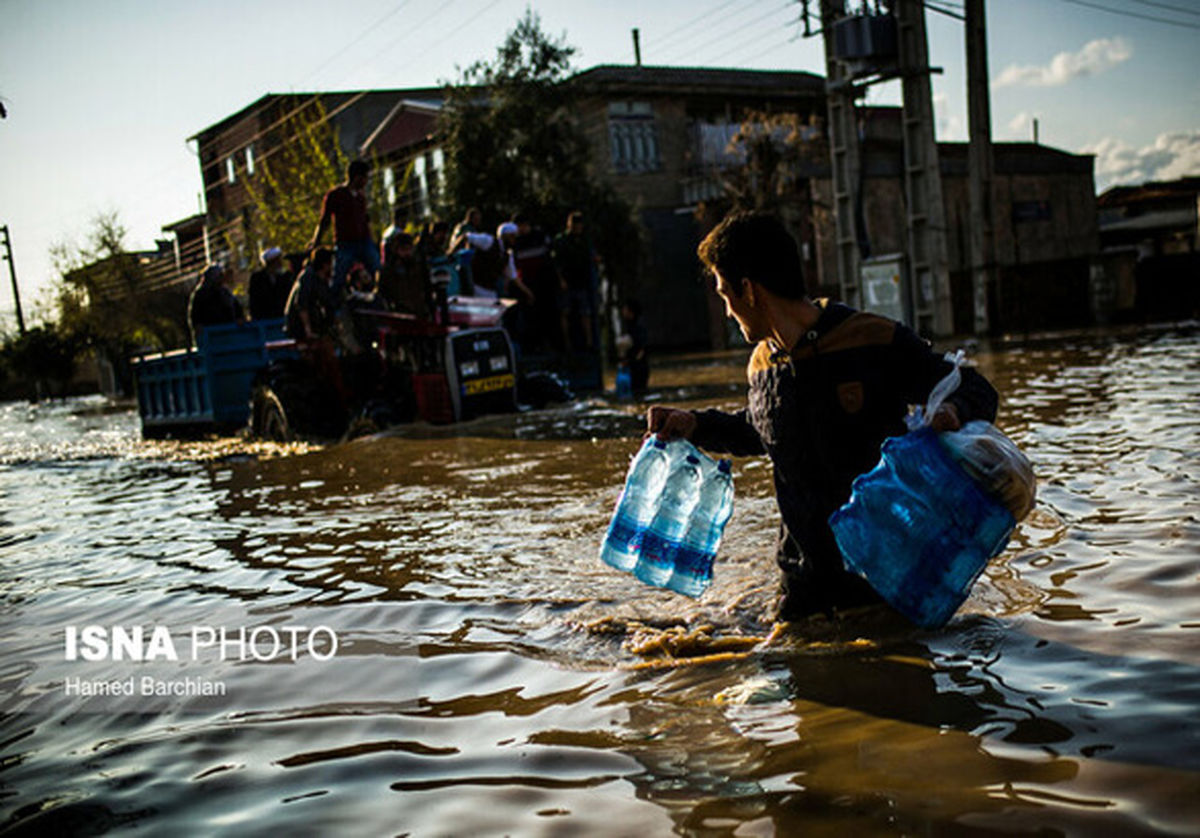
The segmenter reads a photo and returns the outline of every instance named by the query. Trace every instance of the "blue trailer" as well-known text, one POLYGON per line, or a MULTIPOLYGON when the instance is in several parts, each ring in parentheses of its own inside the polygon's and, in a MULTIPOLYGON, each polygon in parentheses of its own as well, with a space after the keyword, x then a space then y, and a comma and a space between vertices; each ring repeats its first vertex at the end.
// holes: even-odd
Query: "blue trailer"
POLYGON ((202 329, 195 347, 139 356, 132 359, 143 437, 153 438, 237 431, 249 422, 252 387, 257 375, 274 361, 297 357, 296 349, 284 337, 283 318, 217 325, 202 329))
MULTIPOLYGON (((282 319, 212 326, 202 331, 197 347, 137 357, 132 360, 143 437, 151 438, 237 432, 247 427, 253 435, 282 441, 301 436, 329 438, 419 419, 435 424, 452 423, 482 415, 516 411, 518 368, 515 346, 499 322, 511 301, 452 297, 446 308, 446 325, 408 315, 385 312, 358 312, 371 336, 354 352, 322 342, 300 343, 284 336, 282 319)), ((538 373, 522 376, 526 403, 536 405, 570 398, 570 391, 551 375, 538 373)))

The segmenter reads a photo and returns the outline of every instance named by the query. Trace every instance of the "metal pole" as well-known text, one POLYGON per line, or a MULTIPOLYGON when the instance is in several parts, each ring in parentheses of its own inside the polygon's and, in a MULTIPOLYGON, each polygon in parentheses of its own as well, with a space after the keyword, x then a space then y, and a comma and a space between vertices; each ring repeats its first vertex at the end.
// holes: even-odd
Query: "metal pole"
POLYGON ((17 280, 11 246, 9 229, 7 225, 2 225, 0 229, 3 234, 3 242, 5 249, 5 257, 8 262, 19 332, 22 336, 26 333, 26 329, 22 311, 17 280))
POLYGON ((910 267, 914 291, 917 327, 923 333, 943 338, 953 333, 953 314, 948 269, 945 215, 937 147, 935 139, 924 4, 918 0, 898 0, 895 7, 897 23, 902 84, 904 156, 910 267))
POLYGON ((845 0, 821 0, 821 15, 826 61, 826 90, 835 230, 835 244, 837 280, 842 300, 853 308, 861 307, 860 280, 860 257, 855 224, 854 201, 860 178, 859 140, 854 101, 855 94, 846 66, 837 58, 832 23, 845 15, 845 0))
POLYGON ((994 158, 991 133, 986 30, 985 0, 965 0, 969 138, 968 160, 970 215, 970 249, 973 290, 973 332, 978 335, 985 334, 989 328, 988 294, 995 282, 994 177, 994 158))

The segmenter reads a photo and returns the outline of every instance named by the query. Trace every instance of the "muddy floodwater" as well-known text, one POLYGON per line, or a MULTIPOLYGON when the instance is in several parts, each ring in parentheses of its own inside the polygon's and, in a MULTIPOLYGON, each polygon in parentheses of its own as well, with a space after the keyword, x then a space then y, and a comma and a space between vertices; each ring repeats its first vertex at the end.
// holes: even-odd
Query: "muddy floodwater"
MULTIPOLYGON (((998 424, 1031 455, 1040 482, 1037 506, 946 628, 922 632, 880 612, 776 628, 770 618, 777 581, 772 555, 777 518, 767 461, 735 460, 736 503, 710 591, 699 601, 651 588, 597 561, 598 545, 640 432, 643 406, 602 399, 445 428, 418 426, 337 445, 284 447, 240 442, 141 443, 134 411, 95 399, 0 406, 0 834, 601 836, 1168 835, 1200 834, 1200 328, 1190 325, 1027 341, 979 351, 975 359, 1002 395, 998 424)), ((655 361, 651 398, 658 403, 736 408, 743 401, 745 351, 655 361)))

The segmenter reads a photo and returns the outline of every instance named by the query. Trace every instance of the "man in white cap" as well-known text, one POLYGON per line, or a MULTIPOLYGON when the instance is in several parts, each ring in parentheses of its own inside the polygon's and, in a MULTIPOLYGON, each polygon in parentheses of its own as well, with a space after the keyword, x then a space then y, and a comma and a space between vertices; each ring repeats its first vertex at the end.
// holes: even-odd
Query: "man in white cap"
POLYGON ((282 318, 294 279, 284 262, 282 249, 273 245, 264 250, 260 256, 263 267, 251 275, 249 285, 249 299, 250 319, 256 320, 282 318))
POLYGON ((499 225, 495 236, 486 233, 466 232, 460 235, 473 249, 472 268, 475 296, 494 297, 498 296, 515 297, 519 294, 531 304, 534 299, 533 293, 523 281, 515 266, 514 243, 519 230, 518 225, 512 222, 504 222, 499 225))

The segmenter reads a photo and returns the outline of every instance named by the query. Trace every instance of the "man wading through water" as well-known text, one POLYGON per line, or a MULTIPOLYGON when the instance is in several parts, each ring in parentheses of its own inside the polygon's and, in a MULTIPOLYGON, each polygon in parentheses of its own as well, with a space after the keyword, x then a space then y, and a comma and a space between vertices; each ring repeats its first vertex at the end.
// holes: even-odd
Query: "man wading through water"
MULTIPOLYGON (((715 280, 716 291, 747 340, 755 345, 748 367, 749 390, 747 407, 733 414, 717 410, 690 411, 654 406, 647 413, 648 430, 665 439, 684 437, 708 451, 742 456, 767 454, 771 459, 781 520, 777 561, 783 573, 778 618, 783 620, 883 601, 864 580, 846 570, 827 518, 849 498, 852 480, 876 465, 884 438, 904 434, 908 405, 925 403, 931 389, 953 368, 930 345, 901 323, 807 295, 796 244, 777 218, 764 213, 739 213, 726 218, 699 246, 698 255, 715 280)), ((974 370, 963 368, 961 384, 931 419, 935 431, 955 430, 968 420, 994 420, 998 397, 990 384, 974 370)))

